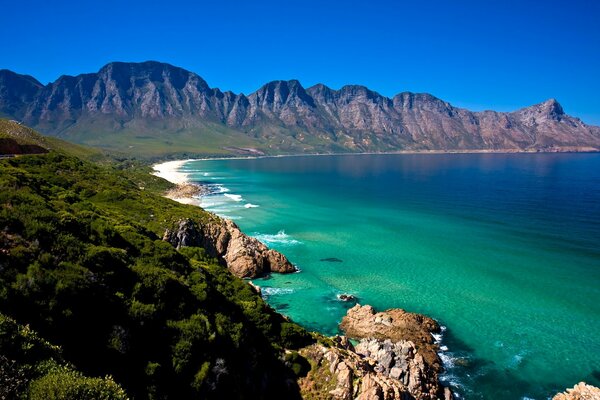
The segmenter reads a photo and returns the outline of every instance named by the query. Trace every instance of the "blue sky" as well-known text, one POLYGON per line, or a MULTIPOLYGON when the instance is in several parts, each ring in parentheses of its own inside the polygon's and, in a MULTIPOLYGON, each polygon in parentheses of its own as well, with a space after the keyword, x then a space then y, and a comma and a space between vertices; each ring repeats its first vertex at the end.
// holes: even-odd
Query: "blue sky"
POLYGON ((268 81, 279 79, 299 79, 305 87, 321 82, 336 89, 346 84, 361 84, 388 96, 404 91, 429 92, 455 105, 477 110, 485 109, 512 110, 554 97, 559 100, 567 112, 600 126, 600 0, 543 1, 450 1, 352 1, 180 1, 113 1, 51 1, 5 0, 2 9, 0 67, 32 75, 45 84, 63 74, 94 72, 110 61, 164 61, 196 72, 212 86, 236 92, 250 93, 268 81))

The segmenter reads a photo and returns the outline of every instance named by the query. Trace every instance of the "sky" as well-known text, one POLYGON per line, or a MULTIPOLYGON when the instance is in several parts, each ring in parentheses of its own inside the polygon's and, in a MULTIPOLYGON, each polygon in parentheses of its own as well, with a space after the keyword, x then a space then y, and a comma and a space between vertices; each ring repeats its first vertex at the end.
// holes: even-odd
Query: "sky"
POLYGON ((271 80, 298 79, 306 88, 319 82, 336 89, 348 84, 360 84, 389 97, 403 91, 428 92, 457 106, 477 110, 490 109, 510 111, 556 97, 566 112, 592 124, 600 125, 600 0, 540 1, 487 0, 405 1, 354 0, 334 1, 293 0, 263 1, 141 1, 137 0, 69 1, 0 0, 2 12, 0 19, 0 67, 33 76, 45 84, 59 77, 97 71, 110 61, 162 61, 196 72, 212 87, 248 94, 271 80))

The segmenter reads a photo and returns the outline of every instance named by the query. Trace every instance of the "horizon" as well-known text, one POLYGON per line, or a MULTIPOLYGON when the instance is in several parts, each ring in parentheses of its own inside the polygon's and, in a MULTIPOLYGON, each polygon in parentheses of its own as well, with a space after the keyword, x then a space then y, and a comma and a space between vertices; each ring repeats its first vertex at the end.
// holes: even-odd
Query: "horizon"
POLYGON ((320 83, 334 89, 353 84, 364 86, 387 97, 403 92, 429 93, 455 106, 475 111, 491 110, 507 112, 540 103, 552 98, 557 99, 567 113, 593 125, 600 125, 600 79, 597 73, 600 68, 600 26, 596 22, 600 14, 600 3, 581 0, 567 2, 556 0, 535 4, 512 1, 490 4, 467 1, 456 4, 435 1, 418 5, 405 2, 378 1, 368 5, 355 1, 320 4, 314 1, 281 3, 271 1, 204 4, 175 0, 166 6, 157 1, 134 1, 124 4, 111 0, 100 5, 90 2, 64 1, 56 5, 35 0, 11 4, 6 5, 7 23, 0 26, 0 33, 12 39, 4 46, 0 66, 20 74, 31 75, 45 85, 61 76, 95 72, 111 61, 132 62, 158 60, 196 73, 214 87, 248 95, 270 81, 297 79, 305 88, 320 83))

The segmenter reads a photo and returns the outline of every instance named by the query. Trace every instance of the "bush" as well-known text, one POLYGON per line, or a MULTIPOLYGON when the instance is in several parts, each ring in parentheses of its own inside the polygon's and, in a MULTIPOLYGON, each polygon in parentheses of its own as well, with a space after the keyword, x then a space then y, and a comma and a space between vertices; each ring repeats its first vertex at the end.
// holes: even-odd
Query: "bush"
POLYGON ((127 400, 126 392, 108 376, 104 378, 92 378, 83 376, 81 373, 71 370, 65 367, 59 367, 46 375, 30 383, 29 390, 29 400, 70 400, 74 399, 83 400, 127 400))

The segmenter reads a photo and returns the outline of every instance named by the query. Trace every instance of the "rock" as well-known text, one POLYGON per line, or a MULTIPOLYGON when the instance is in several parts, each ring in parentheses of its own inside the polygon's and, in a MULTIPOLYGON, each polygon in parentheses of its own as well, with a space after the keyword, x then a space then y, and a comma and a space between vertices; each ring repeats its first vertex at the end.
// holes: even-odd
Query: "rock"
POLYGON ((337 295, 337 298, 342 301, 348 302, 357 300, 355 296, 351 294, 341 294, 337 295))
POLYGON ((362 339, 354 351, 351 347, 345 348, 338 345, 347 341, 344 337, 334 337, 332 347, 324 347, 316 344, 301 350, 301 354, 311 360, 313 368, 306 377, 299 380, 303 398, 319 398, 381 400, 402 400, 406 399, 427 400, 442 399, 451 392, 438 383, 436 373, 430 369, 416 350, 408 358, 399 358, 401 348, 408 346, 414 347, 413 342, 402 342, 394 343, 377 339, 362 339), (331 375, 330 386, 324 383, 331 375))
POLYGON ((201 231, 196 223, 189 219, 185 219, 180 221, 179 221, 176 229, 172 231, 166 230, 163 236, 163 240, 169 242, 178 250, 182 247, 198 246, 201 241, 201 231))
POLYGON ((406 340, 412 341, 428 363, 440 369, 441 363, 437 354, 439 347, 435 344, 432 333, 440 333, 440 326, 436 321, 423 315, 407 312, 401 309, 393 309, 377 313, 370 305, 362 306, 358 304, 347 311, 346 315, 342 320, 340 327, 349 337, 357 339, 366 338, 389 339, 393 342, 406 340))
POLYGON ((172 199, 182 199, 196 197, 206 195, 211 193, 210 189, 207 186, 193 183, 181 183, 164 193, 165 197, 172 199))
POLYGON ((287 273, 296 272, 297 270, 284 255, 274 250, 269 249, 262 243, 256 239, 246 235, 230 220, 216 218, 200 225, 189 219, 180 220, 175 230, 166 230, 162 238, 178 249, 182 247, 191 246, 203 247, 209 256, 216 258, 223 264, 235 275, 242 278, 255 278, 272 272, 287 273))
POLYGON ((337 377, 337 385, 335 389, 329 392, 335 399, 346 400, 352 400, 353 396, 353 369, 349 368, 347 364, 343 362, 338 363, 336 368, 335 373, 337 377))
POLYGON ((572 388, 566 390, 566 392, 560 393, 554 396, 552 400, 600 400, 600 389, 596 387, 589 385, 584 382, 580 382, 572 388))
POLYGON ((259 295, 262 295, 262 291, 261 287, 257 285, 250 281, 248 283, 253 290, 259 295))
POLYGON ((442 363, 438 355, 439 348, 431 334, 441 332, 439 324, 434 320, 423 315, 412 313, 399 309, 393 309, 377 313, 370 305, 362 306, 358 304, 347 311, 347 315, 342 320, 340 327, 349 337, 362 340, 356 346, 356 353, 366 359, 372 360, 374 365, 373 370, 379 374, 391 379, 398 380, 416 398, 443 398, 445 389, 439 382, 439 374, 442 370, 442 363))

